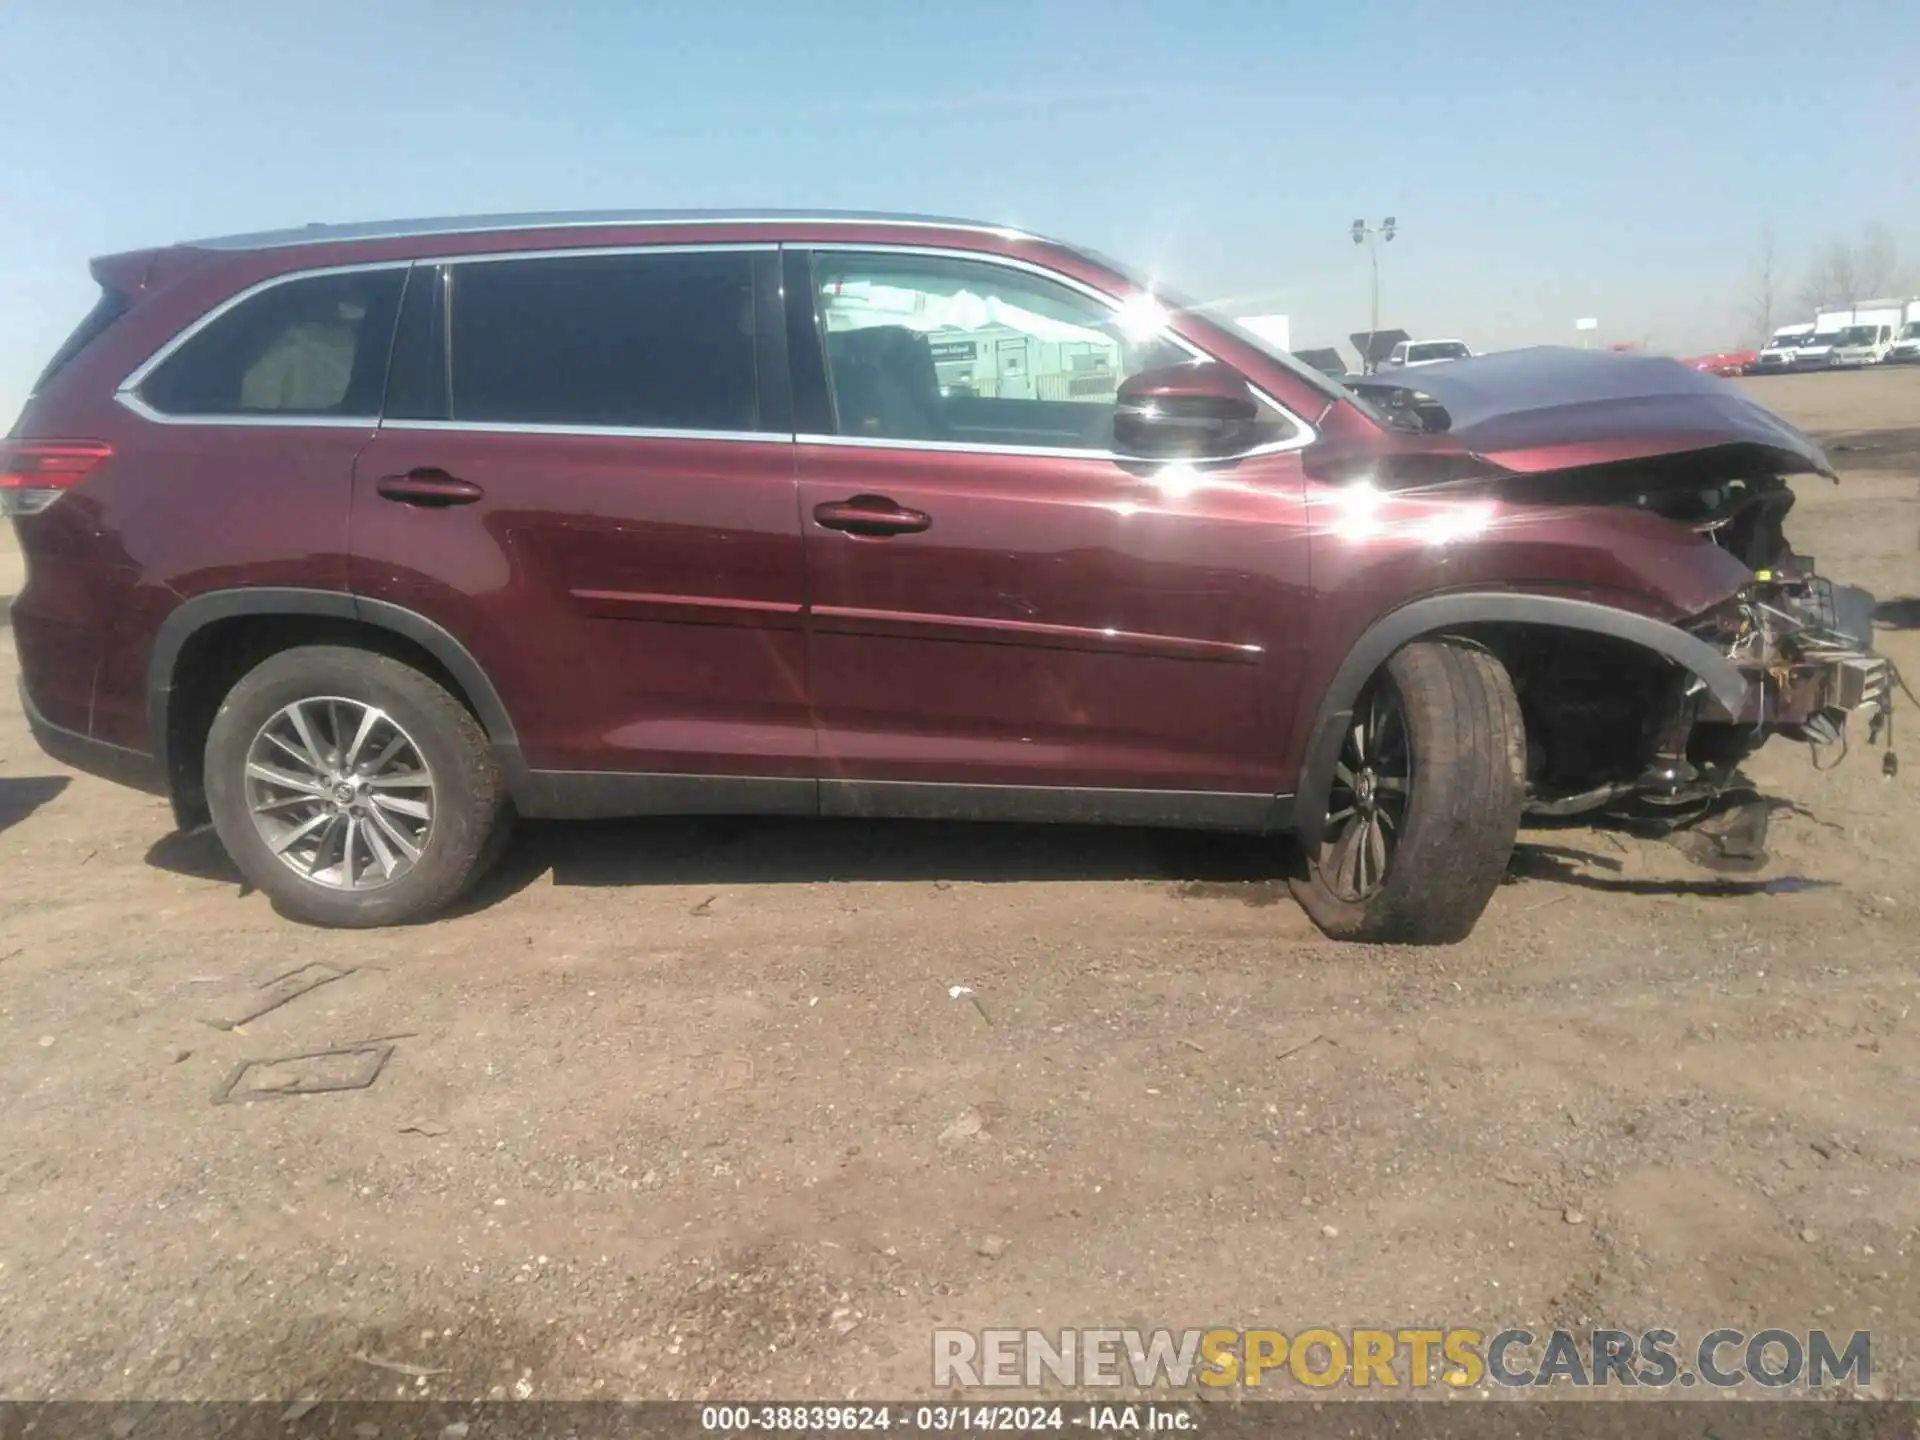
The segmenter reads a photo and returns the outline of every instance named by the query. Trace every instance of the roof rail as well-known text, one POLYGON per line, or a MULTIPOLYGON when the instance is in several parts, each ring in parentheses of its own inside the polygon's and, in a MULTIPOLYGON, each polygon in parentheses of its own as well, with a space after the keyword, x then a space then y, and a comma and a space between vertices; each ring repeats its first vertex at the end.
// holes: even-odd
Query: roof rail
POLYGON ((954 218, 898 213, 817 210, 608 210, 490 214, 342 224, 312 224, 304 227, 207 238, 182 243, 193 248, 236 251, 407 238, 619 226, 776 223, 918 226, 990 234, 1013 239, 1039 239, 1016 228, 954 218))

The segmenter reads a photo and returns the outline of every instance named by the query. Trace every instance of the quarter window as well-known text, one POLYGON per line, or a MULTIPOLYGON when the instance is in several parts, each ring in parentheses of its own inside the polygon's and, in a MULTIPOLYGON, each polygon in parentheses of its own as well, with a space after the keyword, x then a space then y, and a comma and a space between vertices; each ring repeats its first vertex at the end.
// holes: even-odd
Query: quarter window
POLYGON ((191 336, 139 386, 140 399, 160 413, 179 417, 262 416, 371 417, 377 415, 404 267, 309 276, 271 286, 221 314, 191 336))
POLYGON ((450 418, 454 421, 751 432, 757 425, 752 256, 744 252, 695 253, 601 255, 456 264, 452 269, 450 418))
POLYGON ((1117 388, 1131 374, 1182 362, 1187 353, 1165 338, 1129 336, 1107 304, 1040 276, 987 262, 910 254, 820 252, 813 263, 816 300, 838 433, 850 437, 1045 448, 1108 449, 1117 388))

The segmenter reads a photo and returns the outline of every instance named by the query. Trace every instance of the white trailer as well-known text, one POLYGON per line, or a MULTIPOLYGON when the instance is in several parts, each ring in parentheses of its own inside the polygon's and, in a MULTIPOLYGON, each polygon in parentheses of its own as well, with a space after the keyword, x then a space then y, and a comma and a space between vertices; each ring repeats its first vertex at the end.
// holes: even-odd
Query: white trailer
POLYGON ((1021 327, 992 325, 969 329, 946 327, 927 334, 943 393, 989 397, 1058 400, 1108 401, 1114 398, 1121 377, 1122 353, 1119 340, 1088 330, 1082 337, 1040 338, 1021 327))
POLYGON ((1793 366, 1797 370, 1825 369, 1829 367, 1833 350, 1840 334, 1852 324, 1854 311, 1853 306, 1841 307, 1826 307, 1816 311, 1812 330, 1797 350, 1793 366))
POLYGON ((1113 399, 1123 370, 1123 343, 1120 336, 1057 319, 1012 303, 1001 296, 960 290, 950 295, 936 295, 914 288, 861 279, 834 286, 821 300, 828 334, 880 326, 910 328, 926 338, 943 393, 1006 398, 1103 401, 1113 399))
POLYGON ((1909 302, 1904 308, 1904 319, 1902 327, 1888 351, 1885 363, 1920 363, 1920 299, 1909 302))
POLYGON ((1836 333, 1827 363, 1836 368, 1858 368, 1883 362, 1901 329, 1909 304, 1908 300, 1896 298, 1867 301, 1853 307, 1845 325, 1836 333))

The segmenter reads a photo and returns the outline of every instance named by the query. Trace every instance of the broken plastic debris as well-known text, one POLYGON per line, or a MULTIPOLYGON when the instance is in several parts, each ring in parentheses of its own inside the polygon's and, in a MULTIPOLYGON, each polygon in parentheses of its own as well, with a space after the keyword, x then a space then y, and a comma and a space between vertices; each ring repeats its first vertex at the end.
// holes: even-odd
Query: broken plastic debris
POLYGON ((961 984, 950 986, 948 992, 951 999, 958 999, 974 994, 972 987, 961 984))

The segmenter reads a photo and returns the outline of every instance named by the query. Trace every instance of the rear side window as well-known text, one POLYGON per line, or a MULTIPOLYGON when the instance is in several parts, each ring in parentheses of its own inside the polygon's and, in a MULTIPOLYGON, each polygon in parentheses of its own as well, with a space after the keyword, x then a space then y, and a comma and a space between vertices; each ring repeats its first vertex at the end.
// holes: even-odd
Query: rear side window
POLYGON ((407 270, 401 267, 309 276, 273 285, 225 311, 192 335, 138 386, 141 400, 164 415, 184 417, 259 416, 374 417, 378 413, 397 309, 407 270))
POLYGON ((758 428, 752 261, 748 252, 601 255, 464 263, 451 267, 450 419, 460 422, 744 432, 758 428))
POLYGON ((50 382, 56 374, 126 313, 130 303, 127 297, 117 289, 105 288, 92 309, 54 354, 35 382, 32 392, 36 394, 50 382))

